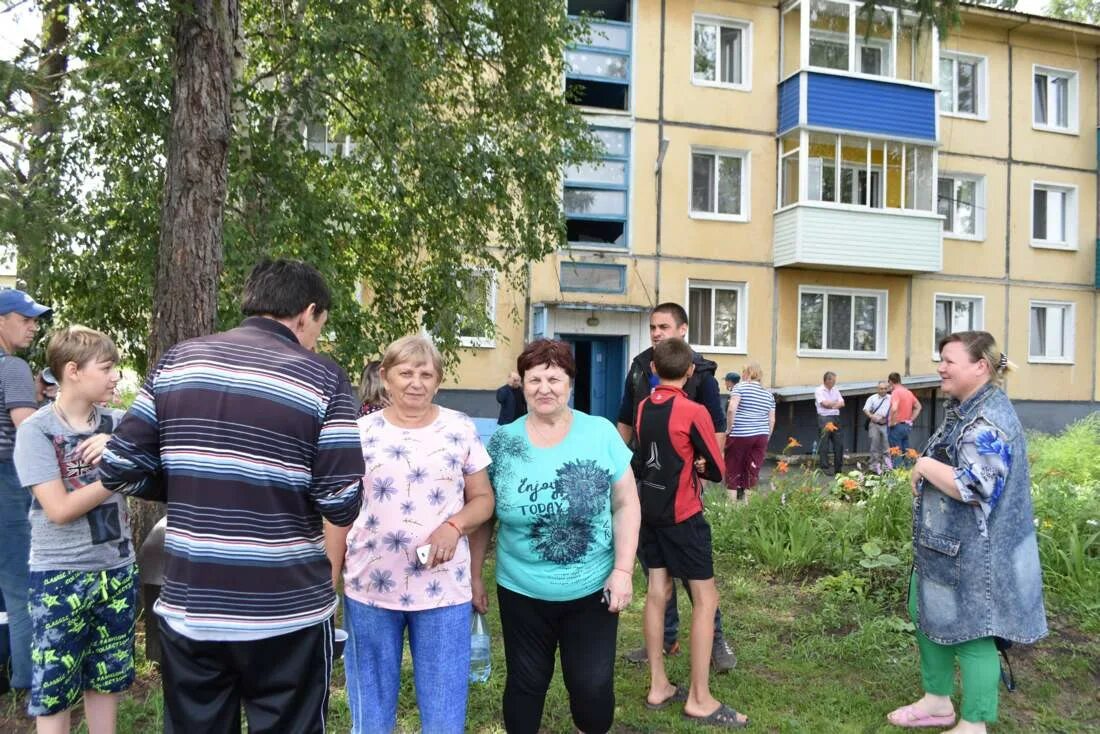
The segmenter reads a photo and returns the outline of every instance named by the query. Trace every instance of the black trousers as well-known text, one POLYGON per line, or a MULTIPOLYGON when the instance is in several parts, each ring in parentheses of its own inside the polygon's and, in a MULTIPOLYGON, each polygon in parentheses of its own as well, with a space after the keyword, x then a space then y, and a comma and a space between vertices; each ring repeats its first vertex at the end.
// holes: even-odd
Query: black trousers
POLYGON ((573 723, 583 734, 602 734, 610 729, 614 718, 614 661, 619 614, 610 613, 602 602, 602 591, 574 600, 563 602, 544 601, 518 594, 498 585, 498 598, 507 670, 503 702, 504 725, 508 734, 535 734, 539 730, 546 694, 554 672, 555 654, 559 647, 564 684, 568 692, 573 723))
POLYGON ((818 448, 820 465, 821 469, 826 472, 840 473, 843 469, 843 446, 839 434, 839 416, 826 416, 818 415, 818 423, 820 435, 818 448), (837 426, 838 430, 834 431, 825 431, 825 425, 830 422, 837 426), (830 450, 833 456, 833 463, 831 467, 829 460, 830 450))
POLYGON ((238 734, 241 730, 241 708, 243 704, 250 734, 320 734, 326 731, 329 687, 333 657, 334 628, 332 618, 321 623, 285 635, 254 641, 232 642, 192 640, 175 632, 162 619, 158 620, 162 649, 161 667, 163 683, 165 734, 238 734))

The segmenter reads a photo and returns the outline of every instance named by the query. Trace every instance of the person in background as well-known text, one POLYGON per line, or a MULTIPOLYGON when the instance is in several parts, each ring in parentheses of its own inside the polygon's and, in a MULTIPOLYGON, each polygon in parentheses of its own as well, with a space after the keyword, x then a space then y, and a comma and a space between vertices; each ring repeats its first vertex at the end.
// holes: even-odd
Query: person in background
POLYGON ((161 670, 166 732, 238 732, 243 707, 250 731, 319 734, 325 730, 335 637, 333 619, 337 604, 324 538, 323 521, 348 526, 359 512, 364 464, 356 423, 357 405, 344 369, 315 351, 332 303, 331 292, 318 270, 298 260, 264 260, 255 266, 246 280, 241 306, 246 319, 235 329, 174 344, 152 370, 102 455, 101 480, 108 490, 167 503, 165 584, 156 604, 162 653, 161 670))
POLYGON ((732 393, 737 384, 742 380, 741 376, 739 373, 731 371, 726 374, 724 378, 724 385, 727 393, 732 393))
POLYGON ((426 733, 459 734, 464 731, 470 663, 471 580, 468 536, 493 515, 493 497, 486 469, 491 462, 468 415, 436 405, 434 401, 443 373, 442 356, 428 337, 413 334, 396 340, 385 351, 379 373, 391 402, 382 410, 357 420, 365 468, 363 508, 349 530, 328 525, 325 536, 335 585, 343 572, 345 625, 350 633, 344 657, 353 734, 387 734, 395 728, 405 634, 407 628, 421 727, 426 733), (416 549, 428 545, 426 559, 422 563, 416 549))
POLYGON ((496 390, 496 400, 500 406, 497 425, 506 425, 527 413, 527 405, 525 401, 519 375, 515 370, 509 373, 507 383, 496 390))
POLYGON ((1000 386, 1003 375, 1014 367, 987 331, 968 331, 951 334, 939 342, 941 390, 949 397, 942 422, 910 473, 914 500, 913 539, 914 562, 909 581, 908 606, 916 630, 924 697, 891 712, 886 719, 895 726, 948 728, 955 734, 981 734, 997 716, 1001 670, 995 638, 1028 645, 1047 635, 1042 577, 1032 502, 1026 436, 1011 402, 1000 386), (955 688, 957 660, 961 672, 962 696, 957 724, 951 697, 955 688))
POLYGON ((920 414, 922 409, 921 403, 911 391, 902 384, 900 374, 896 372, 891 372, 888 377, 891 399, 888 434, 890 447, 900 449, 899 463, 904 466, 910 462, 906 455, 909 448, 909 437, 914 423, 920 414))
MULTIPOLYGON (((503 723, 508 734, 535 734, 539 729, 558 649, 574 727, 589 734, 609 732, 615 713, 614 668, 619 613, 632 601, 632 572, 640 525, 639 497, 630 467, 631 453, 608 421, 570 408, 570 396, 577 369, 569 343, 541 338, 528 345, 516 361, 529 410, 526 416, 497 430, 489 442, 490 472, 499 526, 496 547, 497 593, 507 671, 503 697, 503 723)), ((474 606, 483 613, 489 604, 482 571, 493 528, 488 522, 471 539, 474 606)))
POLYGON ((887 431, 887 425, 890 411, 891 399, 887 381, 880 381, 877 386, 876 394, 869 396, 865 402, 863 409, 867 422, 867 429, 870 447, 870 468, 878 475, 893 467, 888 452, 889 445, 887 431))
POLYGON ((359 416, 369 415, 386 407, 388 403, 385 387, 380 375, 380 362, 372 360, 366 366, 361 375, 358 394, 360 402, 359 416))
POLYGON ((746 490, 756 487, 760 469, 764 462, 768 442, 775 425, 775 400, 773 394, 760 384, 762 371, 758 363, 751 362, 742 369, 742 378, 731 394, 728 409, 728 420, 729 432, 724 449, 725 479, 731 500, 744 500, 746 490))
MULTIPOLYGON (((632 449, 634 445, 634 424, 638 404, 648 397, 658 381, 651 368, 653 348, 666 338, 678 338, 688 342, 688 315, 679 303, 667 302, 655 306, 649 316, 651 347, 638 354, 632 361, 626 379, 616 427, 624 442, 632 449)), ((715 426, 717 444, 722 448, 725 439, 726 417, 722 409, 719 387, 715 375, 718 364, 693 351, 693 372, 683 389, 688 398, 703 405, 708 411, 715 426)), ((725 637, 720 610, 716 610, 714 644, 711 659, 715 672, 727 672, 736 666, 736 655, 725 637)), ((668 603, 665 621, 665 652, 672 655, 679 653, 678 631, 679 617, 675 593, 668 603)), ((644 646, 625 652, 624 659, 640 664, 647 662, 647 650, 644 646)), ((690 597, 690 589, 687 584, 683 584, 685 590, 690 597)), ((649 572, 642 563, 643 573, 649 572)))
POLYGON ((37 376, 35 381, 36 401, 40 407, 56 399, 58 388, 58 384, 51 370, 47 367, 40 371, 37 376))
POLYGON ((831 476, 842 471, 843 463, 843 447, 838 435, 840 410, 844 406, 845 402, 840 392, 836 387, 836 374, 830 370, 823 374, 823 384, 815 389, 815 405, 818 419, 819 433, 819 463, 824 474, 831 476), (830 453, 833 457, 830 464, 830 453))
POLYGON ((31 624, 27 609, 29 584, 28 563, 30 540, 30 526, 28 518, 32 495, 19 482, 13 459, 16 428, 38 409, 34 377, 28 364, 13 352, 29 347, 34 339, 40 319, 48 319, 52 312, 50 308, 37 303, 23 291, 12 289, 0 290, 0 586, 8 616, 8 631, 12 661, 11 688, 28 689, 31 685, 31 624))

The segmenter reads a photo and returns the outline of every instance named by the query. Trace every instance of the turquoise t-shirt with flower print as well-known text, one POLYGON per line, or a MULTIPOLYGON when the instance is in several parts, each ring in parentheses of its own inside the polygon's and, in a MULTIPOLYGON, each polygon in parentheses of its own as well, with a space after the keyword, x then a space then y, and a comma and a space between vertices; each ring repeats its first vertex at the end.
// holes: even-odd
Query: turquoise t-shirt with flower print
POLYGON ((612 484, 630 470, 631 453, 613 425, 605 419, 573 410, 573 424, 564 440, 552 448, 533 447, 526 434, 527 416, 497 429, 487 448, 492 461, 489 472, 496 499, 496 514, 498 519, 496 577, 498 584, 512 591, 545 601, 565 601, 579 598, 600 590, 613 567, 614 557, 611 504, 612 484))

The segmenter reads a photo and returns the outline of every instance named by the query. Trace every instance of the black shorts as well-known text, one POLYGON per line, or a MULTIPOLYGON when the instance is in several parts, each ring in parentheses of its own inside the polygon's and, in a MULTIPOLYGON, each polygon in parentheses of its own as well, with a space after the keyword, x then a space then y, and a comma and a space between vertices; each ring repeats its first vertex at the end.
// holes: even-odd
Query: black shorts
POLYGON ((711 528, 700 511, 683 522, 666 526, 652 526, 642 521, 639 542, 639 556, 649 569, 666 569, 671 577, 687 580, 706 580, 714 577, 713 568, 711 528))

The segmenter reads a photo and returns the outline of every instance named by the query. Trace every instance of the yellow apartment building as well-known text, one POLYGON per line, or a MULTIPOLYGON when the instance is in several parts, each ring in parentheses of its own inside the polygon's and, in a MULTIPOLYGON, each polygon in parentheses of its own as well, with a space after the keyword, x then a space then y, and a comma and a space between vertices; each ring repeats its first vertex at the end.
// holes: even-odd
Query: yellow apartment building
POLYGON ((607 150, 603 163, 564 171, 563 197, 570 247, 530 266, 530 286, 523 292, 495 282, 485 288, 499 328, 494 338, 469 338, 468 349, 444 386, 443 401, 478 416, 496 416, 494 397, 526 341, 545 336, 571 341, 578 360, 575 407, 614 419, 629 359, 648 346, 648 311, 662 301, 677 301, 689 311, 689 342, 724 373, 756 360, 780 401, 776 440, 814 438, 812 392, 826 370, 835 372, 849 400, 843 423, 848 450, 864 448, 858 410, 876 382, 895 370, 927 401, 917 440, 937 421, 936 338, 957 329, 990 330, 1019 369, 1006 384, 1026 424, 1051 429, 1094 409, 1100 397, 1097 369, 1097 76, 1100 27, 972 6, 944 39, 909 15, 885 6, 866 18, 858 0, 568 0, 569 14, 594 16, 589 42, 568 51, 570 72, 564 81, 607 150))

